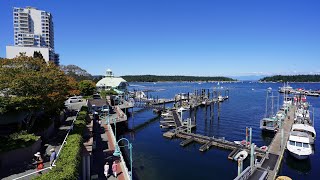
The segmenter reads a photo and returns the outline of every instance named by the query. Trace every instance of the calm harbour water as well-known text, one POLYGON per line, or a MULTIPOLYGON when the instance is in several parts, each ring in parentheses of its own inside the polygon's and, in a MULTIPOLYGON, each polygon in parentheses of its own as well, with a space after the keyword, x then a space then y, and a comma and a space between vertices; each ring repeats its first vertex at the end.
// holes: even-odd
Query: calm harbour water
MULTIPOLYGON (((228 160, 227 157, 230 151, 216 148, 214 147, 203 153, 199 152, 200 144, 193 143, 185 147, 180 146, 181 139, 166 139, 161 135, 166 131, 159 127, 159 120, 153 121, 144 126, 137 129, 134 128, 157 116, 150 110, 143 110, 136 113, 129 119, 128 123, 129 129, 134 129, 134 132, 124 134, 133 144, 133 163, 134 171, 138 179, 143 180, 204 179, 232 179, 236 177, 237 173, 237 162, 228 160)), ((266 89, 271 86, 276 97, 278 94, 278 87, 283 85, 279 83, 259 83, 239 82, 237 83, 219 83, 224 88, 219 90, 223 91, 228 88, 230 92, 229 99, 219 105, 219 111, 217 103, 214 107, 214 113, 210 115, 210 108, 199 108, 197 111, 197 126, 194 132, 203 135, 219 137, 224 137, 228 140, 241 140, 245 139, 245 127, 252 127, 253 131, 253 142, 259 146, 268 145, 273 137, 262 134, 259 128, 260 119, 264 117, 265 111, 266 89)), ((320 139, 317 138, 315 144, 315 153, 307 161, 299 161, 286 154, 279 173, 281 175, 286 175, 294 179, 317 179, 320 175, 320 171, 316 171, 320 164, 320 153, 316 150, 320 143, 320 139)), ((130 90, 134 89, 141 90, 145 89, 154 90, 162 90, 157 92, 149 92, 150 96, 162 98, 173 98, 175 94, 180 93, 192 92, 196 89, 209 89, 212 91, 213 87, 217 87, 217 83, 184 83, 166 82, 164 83, 131 83, 130 90)), ((320 123, 318 120, 320 117, 320 98, 316 97, 307 97, 307 101, 311 103, 315 109, 315 127, 317 132, 320 132, 320 123)), ((320 84, 314 83, 291 83, 292 88, 320 89, 320 84)), ((249 165, 248 157, 245 162, 245 166, 249 165)), ((184 113, 185 118, 189 116, 189 113, 184 113)), ((275 108, 277 105, 275 97, 275 108)))

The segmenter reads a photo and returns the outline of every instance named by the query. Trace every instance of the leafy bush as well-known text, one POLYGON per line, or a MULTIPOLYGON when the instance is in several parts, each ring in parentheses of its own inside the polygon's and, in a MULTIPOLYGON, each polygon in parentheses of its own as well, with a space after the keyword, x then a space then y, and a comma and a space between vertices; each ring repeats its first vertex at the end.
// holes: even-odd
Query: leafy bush
POLYGON ((77 119, 74 123, 74 127, 67 139, 67 143, 64 146, 57 160, 56 165, 52 170, 47 173, 42 175, 35 178, 37 180, 42 180, 53 179, 57 180, 74 179, 78 179, 81 160, 81 149, 83 140, 82 138, 82 134, 86 126, 85 118, 87 115, 87 110, 86 112, 87 107, 82 107, 81 110, 78 115, 77 119))
POLYGON ((20 131, 22 132, 12 134, 3 138, 0 138, 0 144, 1 144, 0 148, 0 152, 5 152, 29 146, 31 145, 39 139, 40 137, 33 134, 26 133, 28 132, 26 131, 20 131))

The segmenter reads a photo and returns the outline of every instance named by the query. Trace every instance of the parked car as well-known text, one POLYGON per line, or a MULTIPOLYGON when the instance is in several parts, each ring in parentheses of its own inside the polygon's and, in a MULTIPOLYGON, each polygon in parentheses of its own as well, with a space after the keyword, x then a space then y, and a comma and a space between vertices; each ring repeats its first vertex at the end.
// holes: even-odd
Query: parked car
POLYGON ((72 96, 74 97, 70 97, 68 100, 69 103, 81 102, 83 100, 81 98, 77 96, 72 96))
POLYGON ((102 99, 100 95, 98 94, 94 94, 93 97, 93 99, 102 99))

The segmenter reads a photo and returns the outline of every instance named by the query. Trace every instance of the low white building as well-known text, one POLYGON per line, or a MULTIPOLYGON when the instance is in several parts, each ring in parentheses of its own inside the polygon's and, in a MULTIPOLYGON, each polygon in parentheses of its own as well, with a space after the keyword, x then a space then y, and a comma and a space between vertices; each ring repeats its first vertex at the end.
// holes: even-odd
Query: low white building
POLYGON ((127 92, 127 88, 128 84, 127 81, 120 77, 115 77, 110 69, 109 68, 106 72, 106 76, 104 78, 97 82, 96 87, 97 87, 97 91, 106 90, 110 90, 112 89, 121 94, 127 92))
POLYGON ((20 53, 25 53, 26 56, 33 56, 35 51, 37 51, 41 53, 46 62, 51 61, 52 61, 57 64, 59 64, 59 60, 55 58, 55 53, 48 48, 46 47, 30 47, 12 46, 6 46, 6 58, 11 59, 16 57, 20 55, 20 53))

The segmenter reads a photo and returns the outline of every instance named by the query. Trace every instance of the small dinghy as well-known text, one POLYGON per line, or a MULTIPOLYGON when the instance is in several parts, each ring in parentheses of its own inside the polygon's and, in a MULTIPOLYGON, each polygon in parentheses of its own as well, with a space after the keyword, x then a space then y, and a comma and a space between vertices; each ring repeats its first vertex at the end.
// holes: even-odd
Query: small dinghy
POLYGON ((268 150, 268 146, 263 146, 259 148, 261 149, 259 150, 266 151, 268 150))
POLYGON ((234 160, 237 161, 239 161, 237 160, 241 158, 242 160, 246 159, 247 155, 248 157, 248 152, 244 150, 241 151, 234 156, 234 160))

